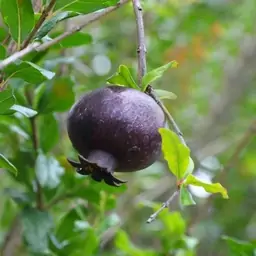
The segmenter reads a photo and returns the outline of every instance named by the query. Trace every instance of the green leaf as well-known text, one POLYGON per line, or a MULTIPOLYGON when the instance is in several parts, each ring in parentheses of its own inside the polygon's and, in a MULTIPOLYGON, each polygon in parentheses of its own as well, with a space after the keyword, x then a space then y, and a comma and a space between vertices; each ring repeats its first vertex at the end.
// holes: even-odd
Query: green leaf
POLYGON ((0 93, 0 114, 5 114, 10 108, 10 107, 14 105, 16 100, 15 99, 14 94, 13 96, 13 91, 9 89, 7 89, 1 92, 0 93))
POLYGON ((123 65, 120 65, 118 69, 118 72, 114 74, 114 75, 107 79, 107 81, 108 83, 117 85, 131 87, 129 88, 139 89, 139 87, 135 82, 127 66, 123 65))
POLYGON ((253 243, 253 242, 244 241, 234 238, 227 236, 222 236, 222 240, 223 238, 227 243, 231 252, 232 256, 250 256, 255 254, 256 250, 256 242, 253 243))
POLYGON ((162 151, 164 155, 164 157, 168 164, 170 171, 179 179, 185 178, 184 177, 184 176, 189 165, 189 160, 190 152, 189 148, 182 144, 176 134, 170 130, 165 128, 161 128, 160 127, 159 132, 162 138, 162 151))
POLYGON ((78 32, 74 34, 68 37, 67 37, 60 42, 60 46, 65 48, 69 48, 78 46, 85 45, 92 43, 92 37, 91 35, 80 32, 78 32))
POLYGON ((34 84, 40 84, 46 80, 50 80, 54 77, 55 73, 52 72, 44 69, 31 62, 22 62, 19 64, 15 64, 9 65, 6 69, 5 67, 4 71, 7 78, 13 77, 11 78, 20 78, 29 83, 34 84))
POLYGON ((20 113, 29 118, 30 118, 36 115, 37 113, 36 111, 26 107, 19 105, 14 104, 10 109, 20 113))
POLYGON ((223 198, 228 199, 228 197, 227 190, 219 183, 215 183, 209 184, 211 183, 205 183, 205 182, 200 180, 191 174, 189 174, 184 183, 184 185, 192 185, 196 186, 203 187, 206 192, 213 193, 221 193, 223 197, 223 198))
POLYGON ((181 205, 186 206, 193 205, 197 204, 196 203, 193 198, 191 194, 188 190, 187 188, 182 185, 180 189, 180 199, 181 205))
POLYGON ((42 96, 38 100, 38 107, 37 109, 39 113, 59 112, 63 112, 69 110, 75 100, 75 95, 73 90, 74 82, 69 78, 57 78, 49 84, 45 90, 40 96, 42 96))
POLYGON ((160 100, 167 99, 173 100, 177 98, 177 97, 174 93, 164 90, 158 89, 156 89, 154 90, 157 95, 160 99, 160 100))
MULTIPOLYGON (((35 37, 37 39, 41 39, 45 36, 60 22, 66 19, 74 17, 79 15, 79 13, 78 12, 66 11, 67 12, 63 12, 57 13, 52 17, 48 20, 44 22, 40 29, 38 31, 35 37)), ((62 1, 57 1, 60 2, 62 1)))
POLYGON ((40 147, 43 151, 45 153, 49 152, 55 145, 59 139, 59 130, 58 123, 53 114, 48 114, 46 115, 41 115, 39 118, 39 142, 40 147))
POLYGON ((106 8, 110 6, 116 5, 119 1, 120 0, 96 0, 92 1, 84 0, 72 0, 74 1, 67 0, 63 0, 61 1, 57 1, 54 9, 60 11, 60 10, 64 10, 78 12, 85 14, 93 12, 101 9, 106 8))
POLYGON ((47 156, 45 155, 41 152, 40 151, 36 160, 36 164, 35 169, 38 180, 42 187, 47 187, 51 189, 57 187, 60 182, 60 178, 63 174, 64 173, 64 169, 60 166, 59 162, 52 156, 47 156))
POLYGON ((146 74, 145 75, 142 80, 142 86, 141 90, 144 91, 146 90, 147 86, 157 79, 162 77, 164 72, 169 68, 175 68, 177 67, 177 63, 176 61, 172 61, 168 63, 151 71, 146 74))
POLYGON ((5 47, 1 44, 0 45, 0 60, 1 60, 5 59, 6 55, 6 51, 5 47))
POLYGON ((18 48, 19 48, 21 44, 26 38, 34 26, 34 14, 32 5, 31 1, 25 0, 2 0, 1 3, 1 11, 3 18, 5 22, 8 26, 13 39, 18 43, 18 48))
POLYGON ((39 210, 31 208, 25 208, 22 212, 21 216, 21 220, 23 232, 23 235, 31 251, 35 253, 46 253, 48 250, 48 240, 49 234, 53 227, 53 221, 51 217, 48 212, 39 211, 39 210))
POLYGON ((10 171, 11 172, 15 175, 17 175, 18 172, 16 167, 6 158, 0 153, 0 167, 10 171))

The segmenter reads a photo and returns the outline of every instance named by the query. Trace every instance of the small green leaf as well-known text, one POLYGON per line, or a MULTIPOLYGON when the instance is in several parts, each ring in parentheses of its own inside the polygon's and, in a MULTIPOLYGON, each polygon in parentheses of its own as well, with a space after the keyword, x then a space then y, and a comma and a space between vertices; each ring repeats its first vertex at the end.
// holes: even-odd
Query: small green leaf
POLYGON ((0 153, 0 167, 10 171, 11 172, 15 175, 17 175, 18 172, 16 167, 6 158, 0 153))
POLYGON ((15 64, 9 65, 6 69, 5 67, 4 71, 7 78, 13 77, 11 78, 20 78, 29 83, 34 84, 40 84, 46 80, 50 80, 54 77, 55 73, 52 72, 44 69, 33 63, 29 62, 22 62, 19 64, 15 64))
POLYGON ((146 90, 147 86, 157 79, 162 77, 164 72, 169 68, 175 68, 177 67, 177 63, 176 61, 172 61, 168 63, 149 72, 143 77, 142 82, 142 86, 141 90, 144 91, 146 90))
POLYGON ((39 141, 40 147, 44 152, 45 153, 49 152, 55 145, 57 142, 59 138, 59 130, 58 123, 53 114, 45 114, 47 115, 42 115, 40 116, 38 121, 39 125, 39 141))
POLYGON ((108 83, 117 85, 131 87, 129 88, 139 89, 139 87, 134 80, 127 66, 124 65, 120 65, 118 69, 118 72, 114 74, 114 75, 107 79, 107 81, 108 83))
POLYGON ((14 94, 13 96, 13 91, 9 89, 7 89, 1 92, 0 93, 0 114, 5 114, 10 108, 10 107, 14 105, 16 100, 15 99, 14 94))
POLYGON ((193 205, 197 204, 196 203, 193 198, 191 194, 188 190, 187 188, 182 185, 180 189, 180 199, 181 205, 186 206, 193 205))
POLYGON ((52 17, 48 20, 44 22, 44 23, 38 31, 35 37, 37 39, 41 39, 45 36, 60 22, 66 19, 74 17, 79 15, 81 13, 76 12, 68 11, 64 12, 58 13, 52 17))
POLYGON ((179 179, 185 178, 184 177, 184 176, 189 165, 189 158, 190 152, 189 148, 182 144, 176 134, 170 130, 165 128, 161 128, 160 127, 159 132, 162 138, 162 151, 164 155, 164 157, 168 164, 170 171, 179 179))
POLYGON ((1 3, 1 13, 5 22, 8 26, 13 39, 18 43, 18 48, 19 48, 22 42, 28 35, 33 28, 34 24, 34 14, 32 5, 31 1, 13 0, 2 0, 1 3))
POLYGON ((45 155, 41 152, 40 151, 36 160, 36 164, 35 169, 37 177, 42 187, 54 188, 57 187, 60 182, 60 178, 63 174, 64 173, 64 169, 60 166, 59 162, 52 156, 47 156, 45 155))
POLYGON ((30 118, 36 115, 37 113, 36 111, 26 107, 19 105, 14 104, 10 109, 20 113, 29 118, 30 118))
POLYGON ((69 0, 63 0, 61 1, 57 1, 54 9, 60 11, 60 10, 64 10, 78 12, 85 14, 89 13, 105 8, 112 6, 118 3, 120 1, 118 0, 92 0, 94 1, 76 0, 71 1, 69 0))
POLYGON ((156 89, 154 90, 157 95, 160 99, 160 100, 167 99, 174 100, 178 97, 173 93, 165 90, 158 89, 156 89))
POLYGON ((219 183, 215 183, 209 184, 211 183, 205 183, 205 182, 200 180, 191 174, 189 174, 184 183, 184 185, 192 185, 202 187, 204 188, 206 192, 213 193, 221 193, 223 197, 223 198, 228 199, 228 197, 227 190, 219 183))
POLYGON ((23 235, 30 249, 33 253, 46 253, 48 250, 48 242, 50 231, 52 230, 53 226, 53 220, 49 214, 48 212, 39 211, 39 210, 31 208, 26 208, 22 211, 21 218, 22 227, 23 231, 23 235))

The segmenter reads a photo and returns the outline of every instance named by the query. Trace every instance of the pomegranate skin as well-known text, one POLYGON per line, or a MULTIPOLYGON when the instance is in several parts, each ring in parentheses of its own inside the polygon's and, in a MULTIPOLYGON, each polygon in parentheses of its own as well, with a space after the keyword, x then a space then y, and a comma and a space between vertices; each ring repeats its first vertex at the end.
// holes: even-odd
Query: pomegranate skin
POLYGON ((68 134, 73 146, 83 158, 90 159, 93 154, 93 162, 109 169, 109 172, 129 172, 141 170, 153 164, 159 157, 161 153, 161 138, 158 129, 165 126, 165 117, 163 111, 151 97, 144 93, 134 89, 117 86, 107 86, 85 94, 74 104, 69 113, 67 123, 68 134), (104 166, 104 162, 101 158, 109 155, 112 159, 112 167, 104 166))

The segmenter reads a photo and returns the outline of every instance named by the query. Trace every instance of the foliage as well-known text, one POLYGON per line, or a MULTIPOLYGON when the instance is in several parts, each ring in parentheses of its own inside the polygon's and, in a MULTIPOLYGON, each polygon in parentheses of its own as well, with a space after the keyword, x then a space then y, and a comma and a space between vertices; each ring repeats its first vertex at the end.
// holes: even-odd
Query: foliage
MULTIPOLYGON (((0 99, 0 166, 1 176, 0 187, 2 194, 0 205, 1 241, 2 255, 68 255, 107 256, 112 255, 151 256, 236 255, 250 256, 256 254, 255 235, 256 216, 255 211, 255 156, 256 152, 255 125, 252 121, 255 116, 255 58, 256 46, 249 39, 255 32, 254 15, 256 8, 255 0, 237 1, 160 1, 143 1, 147 49, 148 73, 144 76, 141 87, 137 84, 136 27, 135 19, 131 4, 121 6, 99 22, 67 36, 50 47, 39 51, 32 51, 23 57, 11 62, 1 70, 0 99), (137 173, 121 175, 128 179, 128 184, 115 189, 103 183, 94 182, 90 177, 79 176, 67 162, 65 157, 75 157, 76 153, 72 147, 66 132, 66 114, 77 98, 87 91, 101 87, 105 83, 126 86, 139 90, 146 91, 149 85, 153 86, 156 94, 164 103, 166 107, 181 127, 189 146, 182 144, 179 138, 168 126, 159 130, 162 140, 163 158, 147 169, 137 173), (149 215, 161 207, 161 201, 165 201, 170 190, 179 190, 179 205, 174 201, 170 206, 170 211, 164 209, 153 223, 145 224, 149 215), (18 236, 22 237, 18 245, 12 246, 18 236), (224 199, 208 193, 220 193, 224 199)), ((31 43, 46 44, 63 35, 72 27, 76 28, 85 20, 84 14, 97 15, 117 5, 118 0, 76 1, 58 0, 46 17, 44 11, 53 1, 42 0, 42 6, 35 6, 36 1, 1 0, 0 61, 10 57, 31 43)))

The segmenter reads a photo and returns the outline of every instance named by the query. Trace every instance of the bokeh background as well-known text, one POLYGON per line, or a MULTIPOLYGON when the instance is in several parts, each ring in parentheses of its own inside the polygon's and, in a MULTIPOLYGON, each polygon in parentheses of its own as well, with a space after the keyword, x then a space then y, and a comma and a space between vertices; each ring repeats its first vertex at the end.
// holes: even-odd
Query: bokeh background
MULTIPOLYGON (((171 204, 170 211, 166 210, 151 224, 146 223, 149 215, 167 199, 175 189, 175 180, 164 161, 158 162, 146 170, 117 176, 129 182, 121 188, 112 188, 84 177, 77 176, 66 161, 66 157, 77 157, 66 134, 66 117, 68 109, 84 92, 104 86, 106 79, 116 72, 119 65, 123 64, 132 69, 135 80, 137 75, 137 30, 132 5, 129 3, 81 31, 88 39, 86 44, 80 42, 78 37, 71 45, 51 47, 36 64, 57 74, 55 78, 45 84, 49 91, 39 94, 43 86, 30 84, 18 79, 11 79, 9 86, 16 89, 16 98, 24 104, 30 104, 23 96, 30 90, 34 97, 34 107, 40 114, 37 120, 38 138, 41 150, 35 160, 29 122, 25 116, 0 116, 0 152, 10 159, 20 171, 17 178, 2 169, 0 176, 1 198, 0 203, 0 238, 3 255, 58 255, 62 256, 97 255, 144 256, 148 255, 165 256, 210 256, 255 255, 256 247, 256 54, 256 26, 255 22, 256 0, 205 0, 199 1, 179 0, 142 0, 144 16, 147 50, 147 69, 151 70, 175 59, 179 63, 178 68, 168 70, 161 79, 154 82, 153 87, 172 91, 179 97, 175 100, 166 100, 165 104, 179 125, 193 153, 199 161, 195 163, 195 175, 207 181, 218 181, 228 190, 229 200, 222 199, 219 194, 211 196, 202 189, 190 187, 197 205, 181 208, 177 200, 171 204), (47 209, 39 212, 33 208, 36 202, 34 171, 40 172, 39 178, 42 185, 42 195, 47 209)), ((74 25, 83 22, 87 15, 61 22, 50 32, 49 37, 55 37, 74 25)), ((35 1, 39 10, 42 3, 35 1)))

